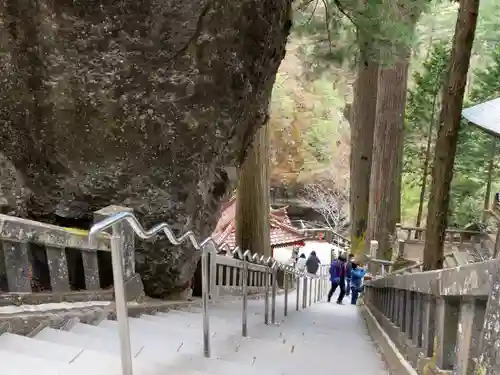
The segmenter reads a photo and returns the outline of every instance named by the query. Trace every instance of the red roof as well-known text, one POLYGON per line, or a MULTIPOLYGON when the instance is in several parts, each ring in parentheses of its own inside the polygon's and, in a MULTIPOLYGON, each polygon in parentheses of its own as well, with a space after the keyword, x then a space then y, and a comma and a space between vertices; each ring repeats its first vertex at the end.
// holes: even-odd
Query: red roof
MULTIPOLYGON (((270 241, 272 247, 281 247, 296 244, 302 244, 305 239, 304 234, 292 226, 289 218, 287 214, 286 208, 280 208, 275 210, 271 209, 269 217, 270 223, 270 241)), ((227 244, 232 250, 236 245, 236 224, 235 220, 236 208, 236 201, 234 196, 223 207, 222 214, 212 235, 213 238, 218 245, 222 245, 227 244)))

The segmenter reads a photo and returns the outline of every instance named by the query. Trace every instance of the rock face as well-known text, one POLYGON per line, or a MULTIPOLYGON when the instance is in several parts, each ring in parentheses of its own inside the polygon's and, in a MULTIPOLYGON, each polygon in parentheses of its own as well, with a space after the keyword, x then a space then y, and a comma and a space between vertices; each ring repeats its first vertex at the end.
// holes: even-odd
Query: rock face
MULTIPOLYGON (((285 53, 285 46, 291 23, 291 0, 205 0, 45 1, 6 0, 0 9, 1 15, 0 95, 1 109, 0 145, 3 153, 14 166, 30 194, 26 216, 41 221, 58 223, 63 219, 88 224, 94 211, 111 204, 132 207, 147 227, 164 220, 180 232, 194 230, 200 238, 209 235, 215 227, 221 198, 225 196, 228 182, 224 167, 241 165, 253 134, 266 121, 268 104, 277 69, 285 53)), ((193 274, 199 256, 187 245, 175 249, 162 241, 141 246, 138 268, 150 296, 160 296, 186 287, 193 274)))

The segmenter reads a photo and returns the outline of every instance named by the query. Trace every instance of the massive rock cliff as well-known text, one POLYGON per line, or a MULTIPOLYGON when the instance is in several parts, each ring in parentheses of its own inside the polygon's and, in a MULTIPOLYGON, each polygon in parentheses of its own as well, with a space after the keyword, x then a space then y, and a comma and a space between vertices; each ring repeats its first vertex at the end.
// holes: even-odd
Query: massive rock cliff
MULTIPOLYGON (((284 55, 286 41, 291 24, 291 0, 160 0, 86 1, 4 0, 1 5, 0 104, 0 150, 15 167, 16 172, 30 194, 25 215, 44 222, 57 222, 62 217, 88 223, 94 211, 110 204, 132 207, 147 227, 162 220, 168 222, 179 232, 194 230, 200 238, 209 235, 216 224, 220 200, 226 194, 227 180, 224 167, 239 166, 258 127, 266 121, 268 104, 277 69, 284 55)), ((175 249, 163 241, 141 246, 138 268, 150 296, 159 296, 184 288, 194 272, 198 256, 188 245, 175 249)))

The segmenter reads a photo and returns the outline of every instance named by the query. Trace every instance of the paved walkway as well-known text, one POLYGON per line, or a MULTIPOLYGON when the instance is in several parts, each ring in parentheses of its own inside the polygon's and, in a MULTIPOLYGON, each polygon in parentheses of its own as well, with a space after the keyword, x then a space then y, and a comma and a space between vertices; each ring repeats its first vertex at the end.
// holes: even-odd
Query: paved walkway
MULTIPOLYGON (((212 354, 210 359, 203 358, 202 349, 203 335, 201 310, 185 311, 175 310, 154 315, 145 314, 138 318, 129 318, 134 375, 308 375, 312 372, 319 374, 346 375, 386 375, 385 366, 365 330, 365 325, 359 313, 359 308, 348 304, 341 306, 323 301, 296 312, 296 294, 290 293, 288 315, 284 318, 284 296, 279 296, 276 305, 276 324, 264 325, 264 300, 248 300, 248 337, 241 336, 242 300, 229 300, 210 305, 210 315, 212 354)), ((124 375, 121 370, 118 322, 109 320, 97 320, 90 324, 76 323, 63 329, 44 328, 32 337, 25 337, 7 333, 0 335, 0 358, 2 375, 17 375, 25 373, 43 375, 124 375)))
MULTIPOLYGON (((284 318, 284 295, 277 298, 276 324, 264 325, 264 300, 249 301, 248 338, 241 338, 241 330, 220 341, 212 343, 212 361, 200 360, 200 356, 196 355, 187 357, 174 367, 210 370, 220 364, 222 374, 228 363, 239 365, 234 374, 303 375, 311 371, 316 373, 335 374, 385 375, 389 372, 366 331, 365 323, 360 314, 359 307, 348 304, 342 305, 328 303, 324 300, 313 304, 305 309, 295 310, 296 302, 296 294, 289 295, 288 306, 288 316, 284 318), (198 368, 196 363, 204 364, 198 368)), ((212 306, 212 315, 218 320, 223 318, 234 331, 234 322, 241 323, 241 302, 232 302, 212 306)), ((216 337, 226 335, 226 327, 217 325, 213 333, 216 337)))

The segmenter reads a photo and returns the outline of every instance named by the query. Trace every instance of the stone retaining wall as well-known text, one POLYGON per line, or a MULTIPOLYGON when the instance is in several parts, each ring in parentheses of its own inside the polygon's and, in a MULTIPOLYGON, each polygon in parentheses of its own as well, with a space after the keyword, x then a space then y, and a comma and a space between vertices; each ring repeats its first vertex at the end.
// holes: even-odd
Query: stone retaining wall
POLYGON ((498 313, 500 306, 500 282, 499 261, 493 260, 487 262, 470 264, 460 267, 412 274, 392 275, 376 279, 366 283, 366 293, 364 299, 366 306, 385 332, 396 345, 400 352, 420 374, 449 374, 451 370, 456 375, 483 374, 498 374, 500 370, 493 372, 480 372, 492 368, 500 356, 495 343, 500 337, 500 330, 496 329, 498 325, 498 313))

